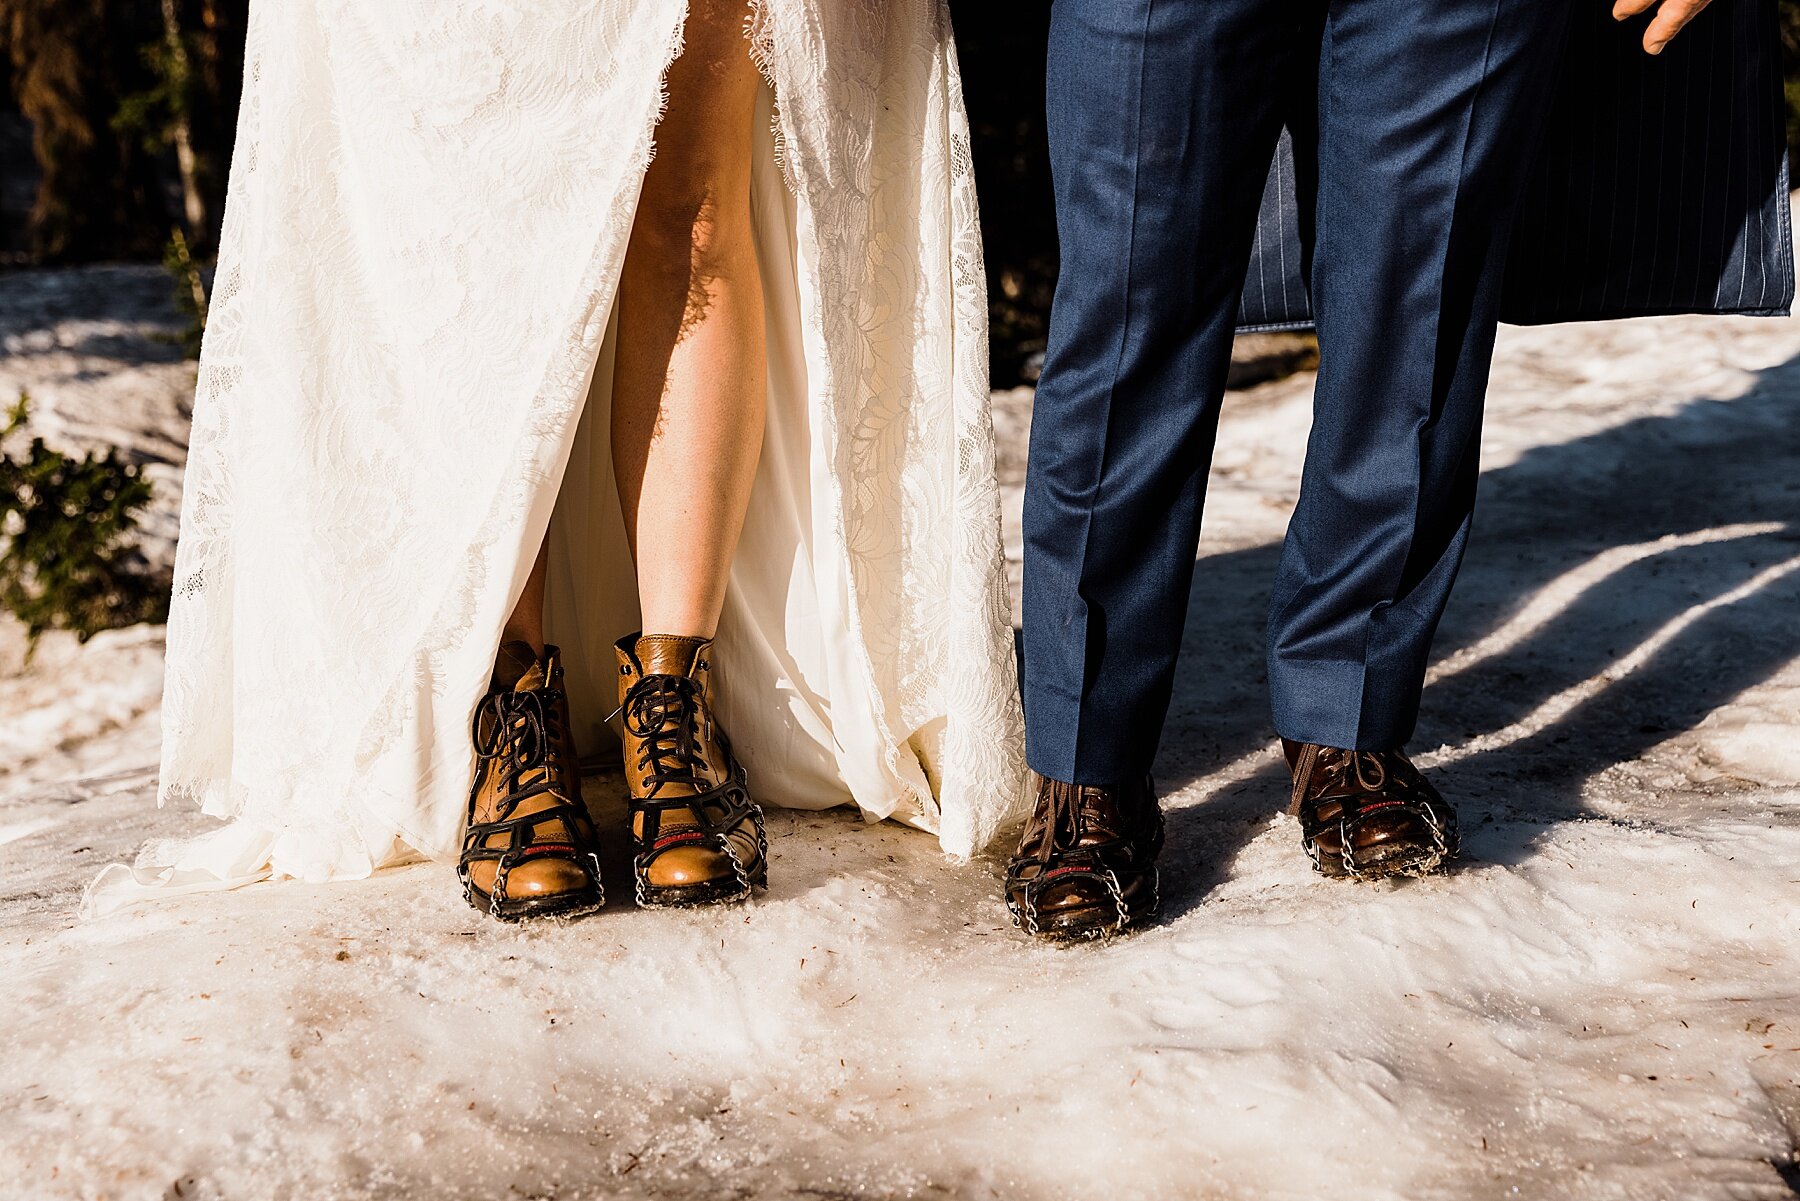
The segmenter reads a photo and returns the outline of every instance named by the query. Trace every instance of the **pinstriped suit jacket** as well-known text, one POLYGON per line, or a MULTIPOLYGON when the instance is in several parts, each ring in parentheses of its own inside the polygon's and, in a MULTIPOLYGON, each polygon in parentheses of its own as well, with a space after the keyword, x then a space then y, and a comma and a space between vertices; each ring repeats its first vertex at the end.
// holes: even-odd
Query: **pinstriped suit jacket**
MULTIPOLYGON (((1523 324, 1691 312, 1778 316, 1788 314, 1795 288, 1783 103, 1775 0, 1716 0, 1657 58, 1641 50, 1642 22, 1615 23, 1604 0, 1540 0, 1571 5, 1569 37, 1541 154, 1522 198, 1505 280, 1503 320, 1523 324)), ((1311 325, 1306 285, 1311 205, 1296 193, 1292 144, 1285 134, 1265 190, 1240 318, 1245 329, 1300 329, 1311 325)))

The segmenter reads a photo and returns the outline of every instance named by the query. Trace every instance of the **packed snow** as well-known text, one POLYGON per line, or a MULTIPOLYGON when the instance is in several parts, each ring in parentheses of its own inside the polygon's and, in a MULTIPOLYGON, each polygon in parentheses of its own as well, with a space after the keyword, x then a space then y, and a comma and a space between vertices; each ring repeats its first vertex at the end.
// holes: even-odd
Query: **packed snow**
MULTIPOLYGON (((0 1082, 0 1195, 40 1198, 538 1197, 1363 1198, 1792 1199, 1800 1183, 1800 321, 1676 318, 1502 332, 1476 538, 1441 638, 1415 751, 1461 808, 1468 856, 1449 877, 1374 886, 1317 879, 1300 850, 1263 704, 1260 625, 1279 541, 1299 477, 1312 377, 1267 382, 1228 398, 1177 699, 1158 772, 1170 818, 1164 916, 1136 937, 1068 948, 1036 945, 1009 929, 996 892, 1004 848, 969 865, 946 862, 926 835, 841 814, 772 813, 772 888, 744 909, 649 913, 630 906, 618 775, 588 781, 609 840, 607 911, 579 922, 506 928, 464 906, 448 866, 422 864, 339 885, 267 884, 76 920, 82 886, 146 841, 199 830, 194 813, 153 808, 160 628, 46 640, 28 666, 15 627, 0 634, 0 968, 7 982, 0 1082)), ((160 492, 147 549, 169 552, 191 367, 156 336, 172 328, 158 272, 108 268, 5 276, 0 293, 0 399, 29 386, 46 436, 72 446, 116 444, 150 464, 160 492)), ((1013 553, 1030 393, 996 394, 1013 553)))

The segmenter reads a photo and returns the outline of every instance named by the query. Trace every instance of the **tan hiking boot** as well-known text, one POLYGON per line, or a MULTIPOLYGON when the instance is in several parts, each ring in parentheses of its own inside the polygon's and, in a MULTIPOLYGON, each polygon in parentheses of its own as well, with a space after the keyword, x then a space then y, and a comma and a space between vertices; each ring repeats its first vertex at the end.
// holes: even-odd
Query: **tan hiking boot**
POLYGON ((605 903, 594 829, 580 796, 580 779, 558 649, 550 647, 541 662, 525 642, 508 642, 500 648, 490 690, 477 707, 473 726, 477 760, 459 869, 467 900, 501 920, 589 912, 605 903))
POLYGON ((634 861, 637 900, 643 905, 688 905, 740 899, 767 880, 767 844, 761 809, 749 798, 742 770, 714 718, 709 639, 644 633, 618 642, 620 708, 624 724, 624 767, 637 854, 634 861))

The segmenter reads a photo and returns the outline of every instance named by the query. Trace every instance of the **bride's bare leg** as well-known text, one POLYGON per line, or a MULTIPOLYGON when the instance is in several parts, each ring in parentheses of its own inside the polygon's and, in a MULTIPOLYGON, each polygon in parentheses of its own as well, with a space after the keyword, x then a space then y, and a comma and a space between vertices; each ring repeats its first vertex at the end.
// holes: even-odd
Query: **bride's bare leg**
POLYGON ((506 622, 502 634, 502 643, 518 641, 526 642, 537 656, 542 657, 545 651, 544 608, 547 583, 547 535, 544 544, 540 545, 534 565, 528 577, 525 588, 515 609, 506 622))
POLYGON ((714 636, 761 451, 767 373, 763 293, 753 241, 750 197, 753 123, 760 84, 744 35, 746 0, 691 0, 684 53, 668 74, 669 107, 658 131, 656 156, 646 175, 620 285, 611 433, 621 506, 635 561, 644 636, 620 650, 620 696, 625 728, 625 770, 637 846, 637 897, 647 904, 690 904, 740 899, 766 875, 759 819, 711 712, 714 683, 708 640, 714 636))
MULTIPOLYGON (((646 178, 620 286, 620 337, 614 381, 611 432, 620 499, 637 568, 645 630, 709 637, 713 634, 760 451, 764 415, 765 371, 762 292, 749 234, 750 124, 759 82, 742 31, 745 6, 738 0, 693 0, 686 33, 686 50, 668 74, 669 107, 657 133, 658 152, 646 178)), ((546 551, 541 547, 524 592, 506 623, 502 641, 525 641, 543 654, 546 551)))
POLYGON ((647 173, 621 281, 611 434, 620 498, 636 569, 645 631, 709 638, 715 631, 761 448, 766 384, 763 297, 751 235, 750 188, 753 116, 760 82, 743 35, 745 0, 692 0, 686 31, 686 50, 668 73, 668 111, 658 130, 656 156, 647 173))

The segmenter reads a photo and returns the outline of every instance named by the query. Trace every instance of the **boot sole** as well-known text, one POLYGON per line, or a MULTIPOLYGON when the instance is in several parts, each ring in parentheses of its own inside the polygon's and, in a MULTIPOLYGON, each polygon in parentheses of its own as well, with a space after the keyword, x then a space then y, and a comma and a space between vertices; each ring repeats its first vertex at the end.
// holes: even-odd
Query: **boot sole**
POLYGON ((751 888, 747 890, 741 887, 735 877, 681 886, 658 886, 646 884, 641 887, 638 903, 643 908, 690 908, 746 901, 756 889, 767 887, 767 869, 765 864, 749 874, 751 888))
POLYGON ((1139 926, 1145 915, 1132 915, 1121 929, 1118 922, 1117 913, 1096 907, 1090 910, 1078 910, 1040 921, 1035 937, 1043 941, 1060 943, 1103 940, 1132 931, 1139 926))
POLYGON ((504 923, 547 918, 573 918, 597 912, 604 907, 603 893, 591 888, 501 901, 498 907, 493 907, 491 895, 470 884, 469 889, 471 907, 504 923))
POLYGON ((1092 905, 1064 909, 1040 917, 1035 933, 1022 925, 1017 928, 1044 942, 1076 942, 1102 940, 1134 931, 1156 914, 1157 908, 1128 909, 1126 919, 1121 927, 1117 908, 1111 905, 1092 905))
POLYGON ((1389 848, 1376 848, 1364 853, 1367 858, 1359 858, 1354 876, 1344 865, 1341 856, 1322 857, 1314 864, 1319 873, 1327 878, 1338 879, 1378 880, 1407 877, 1418 878, 1446 872, 1455 852, 1441 852, 1434 847, 1422 847, 1414 845, 1402 845, 1389 848))

